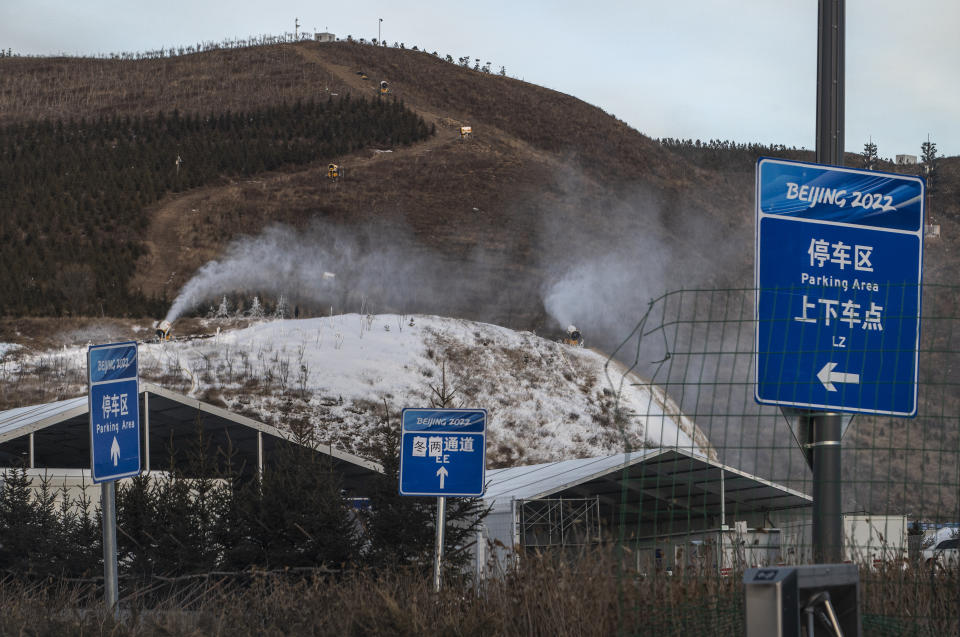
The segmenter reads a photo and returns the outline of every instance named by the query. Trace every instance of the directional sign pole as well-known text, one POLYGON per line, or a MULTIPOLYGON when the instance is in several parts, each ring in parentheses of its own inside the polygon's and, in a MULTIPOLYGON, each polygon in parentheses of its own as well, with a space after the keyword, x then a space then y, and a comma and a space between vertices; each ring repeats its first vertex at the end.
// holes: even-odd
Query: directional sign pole
POLYGON ((88 350, 88 410, 90 423, 91 476, 95 483, 101 483, 101 497, 104 569, 104 602, 114 616, 118 617, 118 565, 116 531, 116 501, 115 480, 140 474, 139 392, 138 384, 137 344, 132 342, 91 346, 88 350))
POLYGON ((437 497, 436 529, 433 580, 435 592, 440 592, 447 497, 480 497, 484 492, 485 460, 485 435, 487 412, 483 409, 428 409, 406 408, 401 413, 401 436, 399 490, 401 495, 437 497))
POLYGON ((441 567, 444 541, 445 521, 445 508, 446 498, 441 496, 437 498, 436 540, 435 545, 433 581, 434 585, 434 591, 439 593, 441 585, 441 567))
POLYGON ((104 595, 106 605, 111 611, 116 619, 118 615, 118 569, 116 529, 115 481, 101 482, 101 497, 104 565, 104 595))
MULTIPOLYGON (((844 134, 845 0, 819 0, 818 23, 818 64, 816 140, 816 153, 817 163, 844 165, 844 134)), ((813 476, 813 549, 815 561, 825 563, 841 562, 842 525, 841 508, 841 441, 842 425, 840 413, 813 412, 800 417, 808 418, 812 434, 811 449, 813 476)), ((820 372, 826 376, 825 386, 832 380, 832 368, 820 372)))
POLYGON ((813 523, 812 528, 814 560, 819 563, 838 563, 842 561, 841 466, 841 414, 822 412, 803 416, 810 419, 813 441, 810 443, 813 473, 813 523))

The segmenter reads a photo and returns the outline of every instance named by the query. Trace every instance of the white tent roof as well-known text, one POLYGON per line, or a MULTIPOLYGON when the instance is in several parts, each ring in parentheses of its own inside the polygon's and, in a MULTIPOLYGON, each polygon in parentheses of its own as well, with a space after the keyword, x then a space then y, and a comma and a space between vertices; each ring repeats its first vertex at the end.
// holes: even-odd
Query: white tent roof
MULTIPOLYGON (((141 452, 143 469, 165 469, 172 453, 180 457, 196 439, 198 424, 213 449, 229 449, 243 472, 250 473, 280 447, 295 443, 290 433, 211 404, 163 388, 149 382, 140 382, 141 404, 141 452), (149 404, 149 418, 145 408, 149 404)), ((34 467, 63 468, 90 468, 88 400, 85 395, 75 398, 0 412, 0 467, 31 463, 34 467)), ((327 445, 313 445, 314 449, 330 458, 334 469, 342 474, 346 487, 356 489, 383 469, 378 464, 327 445)))
POLYGON ((781 510, 810 506, 813 498, 800 492, 727 466, 685 449, 667 448, 663 449, 643 449, 636 452, 510 468, 487 470, 488 485, 483 499, 500 509, 511 500, 600 497, 613 505, 619 502, 625 488, 632 505, 650 509, 677 508, 717 515, 721 509, 721 489, 728 510, 742 512, 781 510))

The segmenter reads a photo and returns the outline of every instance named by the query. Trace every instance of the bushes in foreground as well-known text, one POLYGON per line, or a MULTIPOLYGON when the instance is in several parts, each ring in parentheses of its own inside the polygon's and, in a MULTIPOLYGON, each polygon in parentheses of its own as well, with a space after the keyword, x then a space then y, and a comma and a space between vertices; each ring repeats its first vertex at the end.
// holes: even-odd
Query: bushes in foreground
MULTIPOLYGON (((121 581, 127 588, 155 580, 216 572, 321 568, 336 571, 367 567, 396 567, 428 572, 432 569, 435 528, 435 499, 406 497, 398 495, 398 431, 385 421, 374 446, 385 472, 368 483, 363 499, 348 496, 329 458, 303 445, 292 445, 276 451, 260 477, 233 467, 230 450, 210 449, 199 425, 194 442, 178 457, 187 458, 182 468, 172 463, 167 472, 120 481, 117 486, 117 539, 121 581)), ((87 578, 102 576, 101 513, 84 500, 71 500, 66 491, 46 480, 32 485, 26 469, 7 470, 0 477, 0 574, 32 583, 52 577, 87 578)), ((464 564, 484 511, 479 499, 459 498, 449 502, 447 520, 446 562, 454 573, 464 564)))
MULTIPOLYGON (((530 557, 501 577, 480 583, 448 582, 439 594, 433 594, 430 576, 408 569, 363 570, 306 578, 284 574, 254 574, 241 581, 222 577, 183 581, 149 603, 135 591, 120 601, 124 611, 118 624, 96 604, 91 589, 53 583, 41 588, 0 581, 0 634, 18 634, 25 630, 34 635, 87 634, 133 635, 412 635, 435 634, 468 635, 684 635, 723 636, 744 634, 743 576, 670 577, 661 573, 644 577, 623 564, 614 550, 598 549, 571 560, 548 555, 530 557)), ((956 600, 960 589, 957 572, 935 574, 919 569, 900 572, 893 577, 864 572, 861 578, 863 635, 945 635, 958 633, 956 600)))

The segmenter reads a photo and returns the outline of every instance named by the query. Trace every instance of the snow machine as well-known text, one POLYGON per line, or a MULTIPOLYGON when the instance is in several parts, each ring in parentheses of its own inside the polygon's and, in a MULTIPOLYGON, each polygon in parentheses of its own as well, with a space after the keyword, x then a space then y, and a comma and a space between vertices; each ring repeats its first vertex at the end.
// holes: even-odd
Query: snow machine
POLYGON ((581 332, 573 325, 567 327, 566 333, 562 339, 562 343, 573 346, 583 347, 583 340, 581 332))
POLYGON ((172 326, 169 320, 155 322, 154 327, 156 331, 156 337, 158 341, 167 341, 171 339, 172 326))

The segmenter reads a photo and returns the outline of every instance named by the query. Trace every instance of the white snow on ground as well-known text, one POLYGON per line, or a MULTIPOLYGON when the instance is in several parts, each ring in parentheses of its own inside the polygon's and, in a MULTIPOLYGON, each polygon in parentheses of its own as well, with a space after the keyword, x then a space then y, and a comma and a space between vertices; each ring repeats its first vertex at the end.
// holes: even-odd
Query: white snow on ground
POLYGON ((0 359, 2 359, 7 353, 19 348, 19 345, 12 343, 6 343, 0 342, 0 359))
MULTIPOLYGON (((506 466, 622 452, 626 446, 678 446, 715 456, 707 440, 690 420, 679 415, 676 405, 637 376, 623 376, 623 368, 614 363, 605 371, 606 357, 591 350, 558 344, 529 333, 466 320, 428 316, 367 315, 350 314, 322 318, 262 321, 243 329, 221 332, 215 319, 207 323, 211 337, 140 345, 140 377, 281 427, 309 424, 323 442, 362 454, 387 406, 392 418, 404 407, 429 407, 443 389, 445 367, 447 393, 454 393, 450 407, 488 408, 488 466, 506 466)), ((44 359, 49 367, 85 369, 85 346, 32 355, 44 359)), ((19 364, 31 366, 29 358, 19 364)))

